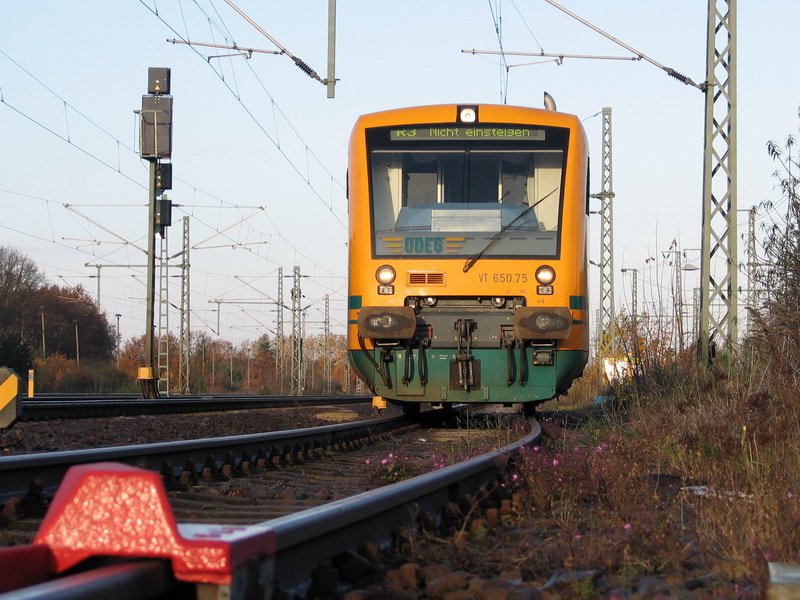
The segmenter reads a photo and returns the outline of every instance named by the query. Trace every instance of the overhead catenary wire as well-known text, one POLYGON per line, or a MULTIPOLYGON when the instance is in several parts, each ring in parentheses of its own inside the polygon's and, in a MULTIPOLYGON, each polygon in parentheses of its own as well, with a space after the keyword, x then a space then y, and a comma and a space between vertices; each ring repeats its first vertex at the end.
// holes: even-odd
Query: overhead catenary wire
POLYGON ((284 54, 293 61, 298 68, 312 78, 327 86, 328 81, 323 79, 304 61, 292 53, 256 22, 251 18, 231 0, 224 1, 251 25, 277 47, 279 48, 280 54, 284 54))
MULTIPOLYGON (((76 114, 114 141, 118 150, 123 152, 123 160, 125 151, 138 155, 136 150, 129 145, 121 141, 112 134, 64 99, 58 94, 33 75, 30 71, 26 71, 27 75, 35 80, 50 93, 60 100, 60 104, 64 107, 61 113, 61 121, 50 119, 43 121, 25 113, 27 109, 9 105, 14 110, 46 131, 73 146, 77 147, 76 141, 81 140, 80 129, 85 126, 82 121, 78 119, 78 127, 76 128, 76 120, 72 114, 76 114), (66 113, 66 130, 63 130, 64 118, 66 113)), ((277 236, 294 251, 295 256, 300 257, 310 263, 309 271, 315 273, 314 277, 321 277, 325 280, 322 285, 328 287, 328 280, 332 290, 337 289, 333 278, 340 282, 344 277, 327 270, 314 259, 299 251, 298 247, 291 243, 286 233, 277 236)), ((83 153, 91 156, 98 162, 124 176, 139 187, 145 188, 134 179, 135 174, 132 170, 130 176, 124 172, 126 162, 122 162, 123 168, 117 165, 117 160, 104 160, 102 156, 97 154, 96 149, 90 145, 79 148, 83 153)), ((74 246, 65 245, 62 241, 70 239, 51 227, 53 235, 49 240, 47 236, 32 235, 30 236, 62 247, 75 249, 74 246)), ((194 206, 184 203, 174 203, 173 207, 180 208, 185 207, 187 214, 197 220, 203 222, 190 212, 197 208, 201 208, 206 205, 198 204, 194 206)), ((324 166, 308 145, 304 144, 305 149, 306 161, 316 160, 324 169, 324 166)), ((316 174, 310 174, 307 167, 308 173, 303 173, 301 178, 314 189, 316 174)), ((84 206, 111 207, 117 208, 121 205, 115 204, 77 204, 69 202, 70 207, 84 206)), ((242 228, 237 237, 241 240, 242 233, 249 235, 258 232, 258 228, 254 228, 248 225, 242 228)), ((51 204, 57 204, 61 207, 65 207, 65 203, 61 201, 45 201, 45 206, 48 213, 52 212, 51 204)), ((83 248, 77 248, 80 252, 94 258, 103 253, 91 252, 91 247, 87 253, 83 248)), ((224 209, 234 208, 239 210, 251 207, 239 206, 220 200, 225 203, 224 209)), ((334 186, 338 185, 343 188, 342 184, 331 176, 331 196, 333 196, 334 186)), ((285 119, 296 135, 302 140, 294 127, 281 111, 279 117, 285 119)), ((5 94, 2 99, 7 103, 14 97, 8 94, 8 87, 4 86, 5 94)), ((256 256, 263 258, 276 265, 280 263, 257 252, 256 256)), ((28 232, 6 227, 10 231, 15 231, 24 235, 30 235, 28 232)), ((248 244, 243 244, 239 241, 234 240, 231 244, 241 247, 248 244)), ((217 197, 204 191, 193 188, 195 192, 199 191, 213 198, 217 197)), ((175 180, 185 183, 191 187, 190 183, 176 176, 175 180)), ((47 223, 47 217, 38 220, 42 223, 47 223)), ((268 242, 253 242, 253 244, 265 244, 268 242)), ((277 229, 273 221, 269 220, 270 224, 277 229)), ((276 106, 276 115, 281 110, 276 106)), ((270 239, 274 238, 275 234, 269 234, 270 239)), ((107 242, 98 239, 98 244, 107 242)), ((138 204, 134 205, 127 204, 123 206, 139 206, 138 204)), ((181 3, 181 15, 184 8, 181 3)), ((329 202, 324 203, 328 206, 332 206, 329 202)), ((281 131, 285 136, 286 129, 281 131)), ((322 198, 318 192, 317 197, 322 198)), ((99 238, 95 235, 92 239, 99 238)), ((56 219, 58 225, 60 219, 56 219)), ((313 164, 311 168, 316 169, 313 164)), ((51 219, 51 226, 54 220, 51 219)), ((186 26, 184 18, 184 28, 186 26)), ((119 242, 114 244, 119 246, 119 242)))
MULTIPOLYGON (((274 112, 276 108, 285 121, 297 138, 304 145, 306 152, 311 154, 317 163, 327 174, 330 178, 332 188, 334 183, 341 189, 344 190, 344 186, 321 161, 317 155, 313 152, 295 127, 282 110, 275 102, 274 99, 254 70, 250 67, 251 73, 269 98, 273 109, 273 118, 276 136, 274 140, 264 131, 264 132, 273 144, 280 150, 280 142, 278 139, 278 130, 274 112)), ((225 23, 215 5, 212 2, 212 6, 221 24, 222 25, 218 25, 198 2, 194 0, 194 3, 207 20, 213 37, 213 32, 215 27, 228 38, 233 40, 233 36, 230 30, 225 23)), ((322 200, 321 194, 314 189, 310 184, 310 178, 308 174, 303 178, 309 186, 318 198, 322 200)), ((162 18, 158 14, 158 10, 154 11, 150 9, 165 25, 178 35, 177 31, 173 28, 162 18)), ((281 152, 284 157, 302 177, 303 176, 298 169, 285 153, 281 152)), ((229 88, 229 92, 230 90, 241 104, 241 95, 229 88)), ((185 26, 186 36, 185 40, 180 43, 187 43, 189 38, 188 27, 185 26)), ((328 203, 328 209, 333 213, 332 203, 328 203)), ((224 77, 221 73, 216 73, 224 83, 224 77)), ((235 79, 235 70, 232 71, 235 79)), ((233 47, 238 47, 234 42, 233 47)), ((175 43, 177 41, 167 40, 175 43)), ((281 54, 280 51, 275 54, 281 54)), ((144 4, 143 0, 139 1, 144 4)), ((267 53, 270 51, 262 51, 267 53)), ((186 44, 191 46, 191 43, 186 44)), ((145 5, 148 9, 150 7, 145 5)), ((331 199, 333 195, 331 192, 331 199)))
MULTIPOLYGON (((88 252, 81 247, 81 245, 73 246, 75 245, 67 245, 54 239, 49 239, 38 236, 29 232, 22 231, 13 227, 3 226, 3 228, 18 234, 20 234, 43 241, 54 244, 57 246, 73 249, 93 258, 99 257, 94 253, 88 252)), ((82 214, 78 211, 74 210, 73 206, 68 206, 58 202, 44 198, 32 196, 28 194, 24 194, 24 196, 44 202, 48 207, 52 204, 57 204, 77 214, 93 224, 99 226, 103 229, 107 229, 105 227, 82 214)), ((109 296, 119 303, 128 304, 118 296, 109 296)), ((225 247, 240 247, 241 243, 234 241, 231 245, 225 247)), ((63 268, 59 266, 52 266, 58 271, 63 271, 63 268)), ((121 242, 118 242, 127 245, 133 244, 125 240, 121 242)), ((82 275, 76 273, 71 276, 74 277, 82 277, 82 275)), ((198 293, 204 295, 194 287, 193 293, 198 293)), ((15 194, 11 191, 2 189, 0 191, 15 194)), ((228 272, 224 274, 218 274, 227 276, 228 272)), ((269 261, 274 264, 278 264, 273 261, 269 261)), ((199 272, 206 272, 201 269, 199 272)), ((112 231, 111 234, 117 236, 112 231)), ((335 291, 333 287, 331 287, 332 291, 335 291)), ((63 277, 61 274, 56 276, 63 277)), ((134 278, 136 281, 140 281, 138 279, 134 278)), ((67 238, 60 238, 63 240, 67 238)), ((226 235, 223 232, 222 235, 226 235)), ((94 275, 89 277, 95 277, 94 275)), ((321 286, 324 288, 327 286, 321 286)), ((261 257, 264 258, 269 259, 265 257, 261 257)))
MULTIPOLYGON (((233 96, 257 127, 273 145, 289 164, 296 173, 301 177, 312 192, 326 207, 331 214, 345 230, 347 224, 334 212, 332 203, 326 203, 321 194, 311 182, 310 175, 302 172, 301 168, 292 160, 277 139, 277 128, 274 138, 269 132, 265 126, 244 101, 239 93, 234 90, 222 74, 193 46, 186 44, 191 49, 209 65, 223 84, 233 96)), ((311 149, 285 114, 280 108, 261 80, 253 70, 248 61, 248 65, 255 79, 270 99, 273 107, 277 108, 281 115, 308 153, 312 155, 317 162, 340 189, 344 190, 344 185, 339 182, 311 149)), ((152 8, 143 0, 138 1, 180 39, 185 39, 158 11, 152 8)))
POLYGON ((492 21, 494 24, 494 30, 500 50, 497 54, 501 55, 504 70, 501 76, 502 88, 500 91, 500 98, 505 105, 508 101, 508 64, 506 61, 505 50, 503 47, 503 18, 500 11, 501 7, 500 0, 496 0, 497 4, 497 14, 495 14, 495 10, 492 6, 492 0, 489 0, 489 10, 492 14, 492 21))
MULTIPOLYGON (((118 148, 123 148, 138 158, 138 153, 134 148, 118 139, 106 129, 70 103, 62 96, 7 54, 1 50, 0 51, 7 59, 49 93, 59 100, 62 105, 79 115, 95 128, 114 141, 118 148)), ((131 176, 123 172, 119 166, 116 167, 108 161, 94 154, 89 149, 79 146, 71 140, 69 135, 62 134, 11 104, 10 105, 4 96, 3 103, 19 114, 51 134, 77 148, 86 155, 121 175, 142 189, 147 188, 131 176)), ((234 205, 198 188, 181 178, 177 177, 175 179, 212 198, 226 204, 225 208, 252 208, 234 205)), ((65 204, 65 203, 39 198, 46 201, 49 215, 50 203, 70 208, 80 205, 73 203, 65 204)), ((295 254, 299 253, 296 247, 284 236, 279 237, 291 247, 295 254)), ((316 261, 306 255, 302 255, 305 260, 316 266, 316 261)), ((241 243, 229 237, 232 246, 242 247, 241 243)), ((52 231, 51 243, 57 238, 55 231, 52 231)), ((197 215, 189 214, 196 220, 203 222, 197 215)), ((175 203, 173 207, 183 207, 184 205, 175 203)), ((270 224, 277 230, 275 223, 270 220, 270 224)), ((213 230, 215 229, 207 223, 202 223, 213 230)), ((80 214, 84 219, 88 219, 87 215, 80 214)), ((10 190, 3 190, 9 193, 17 193, 10 190)), ((134 245, 131 241, 125 243, 134 245)), ((121 205, 114 204, 114 208, 121 205)), ((51 217, 51 230, 53 230, 51 217)), ((307 176, 303 179, 308 181, 307 176)), ((270 260, 274 265, 275 261, 270 260)), ((61 237, 62 240, 67 238, 61 237)))
POLYGON ((138 181, 131 176, 121 171, 121 169, 101 158, 85 148, 71 141, 68 136, 65 136, 25 112, 16 106, 11 104, 6 99, 0 99, 0 103, 37 126, 72 146, 88 157, 116 172, 140 188, 146 190, 147 186, 138 181))
POLYGON ((512 5, 516 11, 522 22, 539 48, 541 52, 545 52, 542 46, 534 34, 531 28, 522 14, 514 0, 511 0, 512 5))
MULTIPOLYGON (((98 123, 81 111, 4 51, 0 50, 0 54, 2 54, 11 62, 67 107, 68 107, 105 135, 115 142, 118 147, 122 147, 138 158, 138 152, 131 146, 123 142, 98 123)), ((145 185, 125 174, 103 159, 93 154, 89 150, 76 145, 68 136, 63 135, 14 106, 4 102, 16 112, 51 134, 77 148, 98 162, 122 175, 142 189, 148 189, 145 185)), ((174 177, 176 181, 183 183, 201 193, 221 202, 225 202, 231 208, 257 208, 246 206, 238 206, 193 186, 191 183, 179 177, 174 177)), ((55 204, 63 205, 64 203, 39 197, 31 196, 8 190, 0 190, 7 192, 29 197, 55 204)), ((117 203, 105 206, 122 207, 131 205, 121 205, 117 203)), ((83 204, 69 203, 69 206, 89 206, 83 204)), ((174 207, 184 206, 176 203, 174 207)), ((104 206, 99 204, 95 204, 91 206, 104 206)))
POLYGON ((685 84, 696 88, 704 92, 708 86, 706 82, 700 84, 696 83, 687 76, 670 67, 665 66, 606 32, 578 15, 562 6, 553 0, 544 0, 559 10, 615 43, 619 45, 641 59, 664 71, 670 76, 685 84))

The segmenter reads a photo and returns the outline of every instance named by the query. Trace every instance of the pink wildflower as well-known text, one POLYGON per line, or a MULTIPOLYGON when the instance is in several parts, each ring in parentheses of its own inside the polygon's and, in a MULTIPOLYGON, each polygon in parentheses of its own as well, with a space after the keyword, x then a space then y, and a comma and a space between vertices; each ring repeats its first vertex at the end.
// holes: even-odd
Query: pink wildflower
POLYGON ((369 458, 368 457, 365 461, 365 464, 369 465, 370 463, 371 465, 371 462, 369 458))
POLYGON ((629 531, 632 529, 632 525, 629 523, 625 523, 623 527, 623 528, 625 531, 629 531))

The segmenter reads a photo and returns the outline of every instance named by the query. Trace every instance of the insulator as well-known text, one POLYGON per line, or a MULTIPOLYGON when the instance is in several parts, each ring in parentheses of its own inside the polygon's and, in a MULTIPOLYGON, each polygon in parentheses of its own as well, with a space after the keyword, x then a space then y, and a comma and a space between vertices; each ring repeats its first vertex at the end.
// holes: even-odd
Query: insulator
POLYGON ((696 84, 687 76, 671 68, 666 69, 667 74, 688 85, 695 86, 696 88, 696 84))
POLYGON ((295 64, 304 72, 309 76, 315 79, 319 79, 319 75, 306 63, 302 60, 297 57, 293 57, 295 64))

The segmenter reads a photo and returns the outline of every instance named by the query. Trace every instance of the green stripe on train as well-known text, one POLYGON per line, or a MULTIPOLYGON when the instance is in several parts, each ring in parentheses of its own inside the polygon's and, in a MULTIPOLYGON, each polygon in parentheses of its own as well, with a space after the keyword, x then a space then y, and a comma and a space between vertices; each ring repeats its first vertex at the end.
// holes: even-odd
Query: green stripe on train
POLYGON ((569 296, 569 309, 583 310, 586 308, 587 300, 585 296, 569 296))

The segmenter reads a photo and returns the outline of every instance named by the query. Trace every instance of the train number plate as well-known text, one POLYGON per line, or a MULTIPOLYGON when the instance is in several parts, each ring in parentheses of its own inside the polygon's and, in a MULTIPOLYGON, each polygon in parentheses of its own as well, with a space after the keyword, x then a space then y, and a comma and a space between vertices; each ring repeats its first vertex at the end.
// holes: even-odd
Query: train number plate
POLYGON ((540 285, 538 286, 537 287, 537 294, 540 295, 553 295, 553 286, 549 285, 540 285))
POLYGON ((523 284, 528 282, 528 273, 517 273, 507 272, 505 273, 479 273, 479 281, 482 283, 488 283, 523 284))

